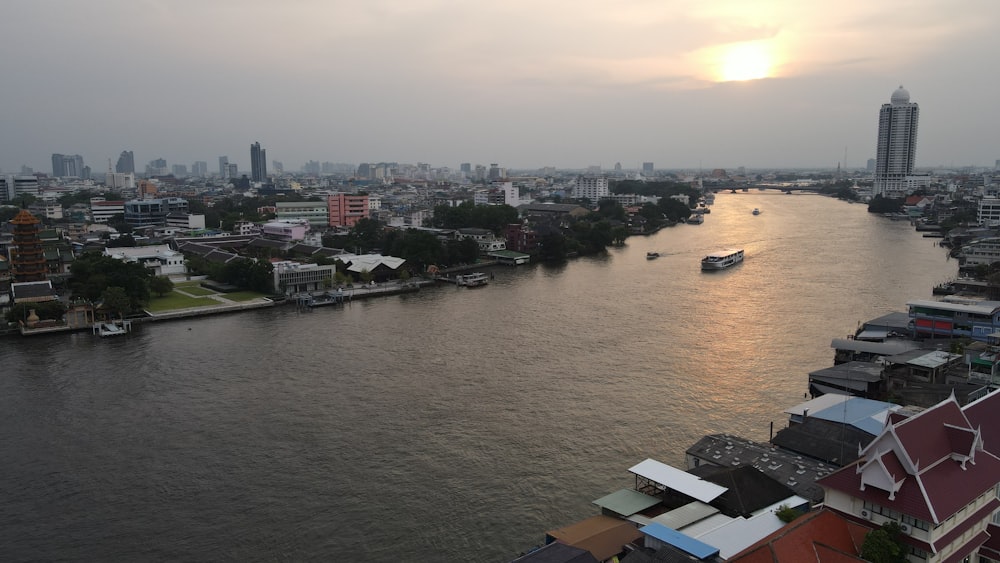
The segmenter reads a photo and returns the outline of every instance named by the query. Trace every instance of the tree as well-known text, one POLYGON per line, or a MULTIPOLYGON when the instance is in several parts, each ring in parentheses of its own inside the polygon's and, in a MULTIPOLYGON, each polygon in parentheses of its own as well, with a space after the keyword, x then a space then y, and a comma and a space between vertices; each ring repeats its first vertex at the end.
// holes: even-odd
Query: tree
POLYGON ((149 282, 151 291, 158 294, 161 297, 167 293, 171 292, 174 288, 174 284, 170 278, 166 276, 156 276, 151 278, 149 282))
POLYGON ((904 202, 902 199, 886 198, 879 194, 874 197, 869 203, 868 210, 871 213, 892 213, 901 212, 904 202))
POLYGON ((552 232, 542 236, 539 242, 539 255, 543 262, 560 262, 565 260, 567 256, 567 246, 566 237, 558 232, 552 232))
POLYGON ((626 227, 622 226, 617 226, 612 229, 613 244, 617 246, 624 245, 629 233, 626 227))
POLYGON ((104 308, 113 313, 117 313, 119 317, 124 318, 125 314, 132 310, 129 297, 124 288, 115 286, 110 286, 103 291, 101 298, 104 308))
POLYGON ((792 508, 786 504, 781 504, 774 514, 784 523, 789 523, 803 514, 799 511, 792 508))
POLYGON ((124 214, 117 214, 108 219, 107 225, 116 231, 123 234, 129 234, 133 232, 133 227, 124 221, 124 214))
POLYGON ((403 258, 422 271, 429 265, 440 263, 444 254, 441 242, 435 235, 429 232, 409 229, 400 235, 397 231, 393 233, 394 237, 387 237, 387 243, 392 242, 388 249, 390 254, 403 258))
POLYGON ((131 234, 123 234, 117 238, 108 240, 105 245, 107 248, 130 247, 136 247, 137 244, 134 238, 131 234))
POLYGON ((691 210, 687 205, 680 201, 672 198, 667 197, 659 200, 657 207, 668 220, 675 223, 688 218, 691 214, 691 210))
POLYGON ((273 277, 273 265, 269 262, 250 259, 236 259, 225 264, 219 273, 220 281, 255 291, 266 293, 272 291, 273 277))
POLYGON ((129 310, 137 310, 148 303, 150 295, 149 280, 152 276, 152 271, 139 263, 120 260, 94 252, 83 254, 72 263, 70 270, 72 275, 68 284, 75 296, 94 301, 100 299, 107 287, 118 287, 124 290, 130 302, 129 310))
POLYGON ((871 563, 905 563, 907 559, 907 551, 899 539, 901 533, 898 522, 891 522, 867 534, 861 547, 860 556, 871 563))
POLYGON ((620 203, 614 200, 604 199, 599 202, 597 213, 598 213, 605 218, 621 221, 625 221, 627 218, 627 213, 620 203))

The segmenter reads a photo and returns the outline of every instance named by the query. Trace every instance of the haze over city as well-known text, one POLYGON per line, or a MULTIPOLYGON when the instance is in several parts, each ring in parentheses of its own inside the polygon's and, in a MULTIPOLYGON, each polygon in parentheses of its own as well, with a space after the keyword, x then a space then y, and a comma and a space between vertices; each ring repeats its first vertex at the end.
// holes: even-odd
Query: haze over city
POLYGON ((835 167, 839 163, 861 168, 875 153, 878 109, 900 84, 921 107, 917 167, 991 166, 1000 156, 1000 115, 994 107, 998 81, 991 58, 1000 48, 995 26, 1000 8, 993 0, 807 3, 788 1, 570 1, 479 3, 444 0, 298 1, 279 4, 254 0, 13 1, 4 6, 0 29, 8 47, 0 53, 0 73, 7 79, 0 118, 0 170, 15 173, 23 164, 46 173, 51 153, 80 154, 97 173, 123 150, 134 150, 137 164, 157 158, 184 164, 226 155, 248 170, 250 142, 258 141, 290 171, 310 160, 428 162, 436 166, 498 162, 510 168, 611 166, 637 167, 645 160, 659 168, 726 167, 835 167))

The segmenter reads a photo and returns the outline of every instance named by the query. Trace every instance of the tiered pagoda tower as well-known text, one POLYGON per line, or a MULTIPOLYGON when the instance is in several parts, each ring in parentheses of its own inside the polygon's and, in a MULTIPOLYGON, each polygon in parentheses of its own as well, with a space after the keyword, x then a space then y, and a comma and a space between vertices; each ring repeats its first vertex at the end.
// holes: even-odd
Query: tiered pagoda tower
POLYGON ((39 228, 40 220, 23 208, 10 222, 14 226, 13 233, 13 242, 14 246, 11 250, 11 261, 13 281, 17 282, 46 281, 47 265, 39 235, 39 228))

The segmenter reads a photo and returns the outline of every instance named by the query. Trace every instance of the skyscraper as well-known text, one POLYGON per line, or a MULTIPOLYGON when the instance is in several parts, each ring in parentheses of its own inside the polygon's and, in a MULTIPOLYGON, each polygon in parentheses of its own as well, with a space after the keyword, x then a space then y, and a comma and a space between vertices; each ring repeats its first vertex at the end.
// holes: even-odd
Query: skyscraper
POLYGON ((251 145, 251 180, 254 182, 265 182, 267 177, 266 156, 266 150, 262 149, 259 142, 256 142, 251 145))
POLYGON ((873 191, 874 195, 896 198, 904 196, 909 190, 911 183, 908 178, 912 175, 915 160, 919 109, 918 104, 910 102, 910 93, 901 86, 892 94, 889 104, 883 104, 880 110, 875 173, 873 191))
POLYGON ((228 156, 221 156, 218 158, 219 164, 219 175, 223 178, 227 178, 228 176, 229 165, 228 156))
POLYGON ((65 155, 56 153, 52 155, 52 168, 54 177, 79 177, 81 178, 85 177, 83 159, 81 155, 65 155))
POLYGON ((133 151, 122 151, 116 164, 115 172, 122 173, 135 173, 134 156, 133 151))

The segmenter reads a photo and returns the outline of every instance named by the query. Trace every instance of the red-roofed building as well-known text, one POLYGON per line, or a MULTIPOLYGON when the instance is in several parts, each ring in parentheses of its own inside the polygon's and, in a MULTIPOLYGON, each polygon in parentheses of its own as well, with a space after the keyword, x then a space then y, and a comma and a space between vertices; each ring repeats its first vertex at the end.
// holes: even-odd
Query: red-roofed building
POLYGON ((860 556, 860 550, 866 535, 872 527, 859 524, 828 510, 812 512, 797 519, 732 557, 727 561, 742 563, 832 563, 865 561, 860 556))
MULTIPOLYGON (((1000 458, 995 453, 999 445, 984 446, 984 425, 996 423, 995 410, 1000 407, 1000 395, 968 405, 975 415, 970 419, 953 397, 904 420, 890 419, 881 434, 862 450, 858 461, 816 482, 825 489, 825 506, 850 519, 874 527, 890 522, 898 522, 904 535, 902 539, 910 548, 910 560, 930 563, 963 561, 967 557, 976 562, 979 549, 991 536, 986 530, 1000 504, 1000 458)), ((988 435, 994 435, 998 429, 992 428, 988 435)))

